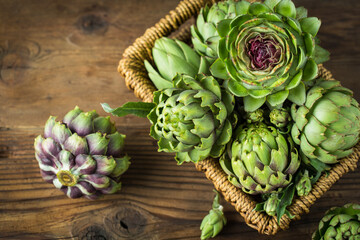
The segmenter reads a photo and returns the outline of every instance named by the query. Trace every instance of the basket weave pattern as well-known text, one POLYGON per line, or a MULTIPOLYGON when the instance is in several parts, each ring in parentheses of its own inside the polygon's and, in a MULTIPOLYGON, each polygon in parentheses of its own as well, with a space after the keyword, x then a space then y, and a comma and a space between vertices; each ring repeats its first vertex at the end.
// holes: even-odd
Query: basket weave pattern
MULTIPOLYGON (((182 40, 188 40, 190 37, 189 27, 180 28, 186 21, 197 14, 201 8, 208 4, 210 5, 218 1, 212 0, 185 0, 180 2, 178 6, 152 27, 146 30, 143 36, 137 38, 133 44, 125 50, 123 57, 120 61, 118 68, 119 73, 125 78, 126 85, 129 89, 133 90, 136 96, 145 102, 152 102, 153 98, 153 93, 156 89, 148 77, 147 71, 144 66, 144 59, 152 61, 151 50, 154 45, 155 40, 164 36, 174 33, 173 37, 182 40)), ((216 160, 210 158, 195 164, 197 170, 204 172, 207 178, 212 181, 216 189, 221 192, 225 199, 232 204, 241 215, 249 226, 257 230, 260 234, 274 235, 281 229, 288 229, 291 219, 285 215, 281 219, 278 224, 276 218, 253 210, 257 203, 252 197, 230 183, 227 179, 227 174, 223 172, 219 164, 216 160)), ((309 212, 310 206, 328 190, 337 181, 347 172, 355 170, 360 154, 360 143, 354 147, 354 152, 349 156, 343 159, 337 164, 333 166, 328 175, 323 175, 313 187, 312 191, 307 196, 295 198, 292 204, 288 208, 289 212, 293 215, 295 220, 300 219, 300 215, 309 212)), ((319 65, 319 76, 328 80, 332 79, 332 74, 321 65, 319 65)), ((248 2, 253 2, 256 0, 251 0, 248 2)))

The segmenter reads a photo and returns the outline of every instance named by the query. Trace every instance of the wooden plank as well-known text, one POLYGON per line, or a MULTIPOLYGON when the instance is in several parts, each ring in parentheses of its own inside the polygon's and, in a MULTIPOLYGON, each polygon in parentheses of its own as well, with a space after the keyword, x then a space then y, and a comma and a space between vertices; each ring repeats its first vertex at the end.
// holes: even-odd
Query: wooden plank
MULTIPOLYGON (((115 107, 129 101, 139 101, 128 89, 115 69, 124 49, 146 30, 177 5, 177 0, 162 1, 158 0, 106 0, 102 1, 88 0, 71 1, 67 0, 42 1, 0 0, 0 235, 1 239, 93 239, 102 237, 108 239, 199 239, 200 233, 199 228, 201 220, 208 212, 213 198, 212 185, 192 164, 177 165, 171 154, 157 153, 156 143, 149 135, 149 121, 131 116, 122 118, 112 118, 127 137, 126 151, 132 158, 132 166, 123 178, 123 188, 119 193, 94 201, 83 199, 70 200, 51 185, 42 181, 34 155, 33 139, 42 132, 42 127, 49 115, 62 116, 76 105, 86 110, 95 109, 104 115, 99 103, 106 102, 115 107)), ((310 16, 317 16, 323 21, 319 34, 323 46, 331 52, 331 60, 324 65, 345 85, 353 90, 355 98, 360 101, 360 83, 357 79, 360 74, 360 36, 357 32, 360 21, 360 2, 356 0, 339 1, 335 0, 295 0, 296 5, 308 7, 310 16)), ((310 209, 311 213, 290 224, 291 230, 278 233, 275 237, 262 236, 246 225, 231 205, 222 200, 229 223, 217 239, 288 239, 299 240, 308 239, 326 210, 333 206, 339 206, 349 202, 360 202, 360 174, 357 170, 346 175, 310 209)))

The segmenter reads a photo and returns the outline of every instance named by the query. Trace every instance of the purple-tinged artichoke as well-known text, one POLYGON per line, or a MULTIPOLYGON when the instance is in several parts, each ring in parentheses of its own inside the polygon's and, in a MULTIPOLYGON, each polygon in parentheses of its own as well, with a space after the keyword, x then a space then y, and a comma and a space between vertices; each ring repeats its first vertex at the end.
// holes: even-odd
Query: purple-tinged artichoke
POLYGON ((44 180, 55 185, 55 187, 61 190, 70 198, 78 198, 84 196, 90 199, 94 199, 103 194, 111 194, 116 192, 121 188, 120 177, 128 168, 130 164, 128 156, 121 157, 125 136, 117 132, 114 123, 111 122, 109 117, 102 117, 97 114, 96 111, 84 112, 77 107, 67 113, 62 122, 56 121, 56 117, 50 116, 45 125, 44 134, 44 138, 40 135, 34 140, 35 156, 39 164, 41 174, 44 180))
POLYGON ((303 8, 296 8, 292 0, 265 0, 264 3, 255 2, 251 4, 244 0, 238 3, 242 3, 241 13, 232 19, 224 19, 217 24, 217 32, 220 38, 216 49, 219 57, 211 66, 211 72, 213 76, 229 81, 228 88, 235 96, 244 97, 244 105, 245 111, 254 111, 266 103, 274 107, 281 107, 286 99, 299 104, 304 103, 306 90, 304 82, 313 80, 318 75, 318 64, 328 59, 328 52, 314 42, 322 21, 315 17, 307 17, 307 11, 303 8))

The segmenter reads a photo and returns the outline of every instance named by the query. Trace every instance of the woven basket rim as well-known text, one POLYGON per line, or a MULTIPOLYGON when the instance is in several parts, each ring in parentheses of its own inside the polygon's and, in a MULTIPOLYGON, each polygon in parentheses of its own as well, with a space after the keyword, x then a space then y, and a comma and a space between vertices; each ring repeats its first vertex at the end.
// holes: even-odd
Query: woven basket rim
MULTIPOLYGON (((166 36, 177 31, 173 37, 182 40, 189 39, 190 33, 188 28, 178 30, 183 24, 186 21, 199 12, 200 8, 207 4, 212 5, 217 0, 184 0, 179 3, 177 7, 152 27, 148 28, 142 36, 136 39, 134 43, 125 50, 122 58, 119 63, 118 70, 121 75, 125 78, 125 82, 128 88, 133 91, 136 96, 145 102, 152 102, 153 96, 152 94, 156 89, 148 77, 147 72, 144 66, 144 59, 151 60, 151 50, 156 39, 166 36)), ((244 219, 247 225, 255 229, 261 234, 274 235, 280 230, 286 230, 292 220, 285 214, 278 223, 276 218, 261 212, 253 211, 256 204, 252 197, 233 185, 227 180, 227 176, 221 168, 218 162, 210 158, 195 164, 196 169, 205 173, 206 177, 213 182, 215 188, 224 196, 225 200, 231 203, 244 219)), ((337 181, 347 172, 355 170, 360 154, 360 142, 353 148, 354 152, 349 156, 340 160, 340 162, 334 165, 327 175, 323 174, 314 186, 309 195, 302 197, 296 197, 293 202, 287 209, 294 216, 293 220, 298 220, 302 214, 309 212, 309 208, 337 181)), ((319 76, 328 80, 333 79, 331 73, 321 65, 319 65, 319 76)), ((247 0, 253 2, 258 0, 247 0)))

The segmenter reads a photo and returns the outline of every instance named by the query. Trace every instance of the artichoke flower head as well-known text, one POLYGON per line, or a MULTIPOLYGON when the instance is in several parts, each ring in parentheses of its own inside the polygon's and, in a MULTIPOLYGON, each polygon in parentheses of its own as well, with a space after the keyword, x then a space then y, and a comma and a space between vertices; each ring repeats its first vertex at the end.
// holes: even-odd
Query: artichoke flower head
POLYGON ((299 104, 305 102, 305 82, 313 80, 318 74, 317 64, 327 60, 328 56, 325 50, 315 44, 315 39, 321 24, 320 20, 315 17, 307 17, 307 11, 303 8, 296 8, 292 0, 267 0, 263 3, 256 2, 251 4, 245 1, 241 1, 242 5, 241 13, 233 19, 224 19, 217 24, 217 31, 220 37, 217 48, 219 58, 214 63, 211 67, 211 73, 216 77, 229 81, 228 86, 230 92, 239 97, 244 97, 245 110, 251 112, 256 110, 266 102, 273 107, 281 107, 286 99, 299 104), (322 59, 315 57, 324 53, 322 59))
POLYGON ((356 240, 360 239, 360 204, 347 204, 342 207, 336 207, 332 208, 326 212, 324 217, 320 221, 319 226, 312 236, 312 240, 325 240, 350 239, 356 240))
POLYGON ((124 143, 125 135, 118 133, 114 124, 111 122, 109 117, 101 117, 94 111, 84 112, 76 106, 73 110, 67 113, 62 122, 56 121, 56 117, 50 116, 45 125, 44 133, 44 137, 40 135, 34 140, 35 156, 38 162, 41 174, 44 180, 55 185, 55 187, 61 190, 70 198, 78 198, 83 196, 90 199, 94 199, 103 194, 111 194, 116 192, 121 188, 120 177, 128 168, 130 164, 128 156, 122 156, 122 151, 124 143))
POLYGON ((198 75, 194 78, 183 74, 177 76, 173 79, 174 83, 174 88, 165 89, 154 93, 154 102, 157 106, 152 109, 148 117, 152 124, 150 134, 154 138, 158 141, 159 151, 170 152, 176 152, 176 159, 179 164, 186 162, 197 162, 208 157, 218 157, 223 153, 226 144, 230 141, 232 133, 232 124, 230 118, 234 108, 234 96, 222 88, 219 84, 217 80, 210 76, 198 75))
POLYGON ((292 104, 291 114, 294 121, 291 131, 292 137, 295 143, 299 145, 301 150, 308 158, 317 159, 326 164, 332 164, 337 163, 339 159, 347 156, 353 152, 352 147, 359 141, 360 125, 360 112, 359 105, 356 100, 352 97, 352 91, 340 85, 339 81, 318 79, 316 83, 312 88, 308 90, 306 101, 303 105, 292 104))
POLYGON ((224 171, 228 174, 228 178, 231 183, 240 188, 245 192, 251 194, 262 194, 275 193, 280 191, 291 183, 293 177, 300 165, 300 158, 291 138, 280 132, 280 130, 262 123, 241 125, 234 134, 234 141, 229 146, 227 153, 220 158, 220 164, 224 171))

